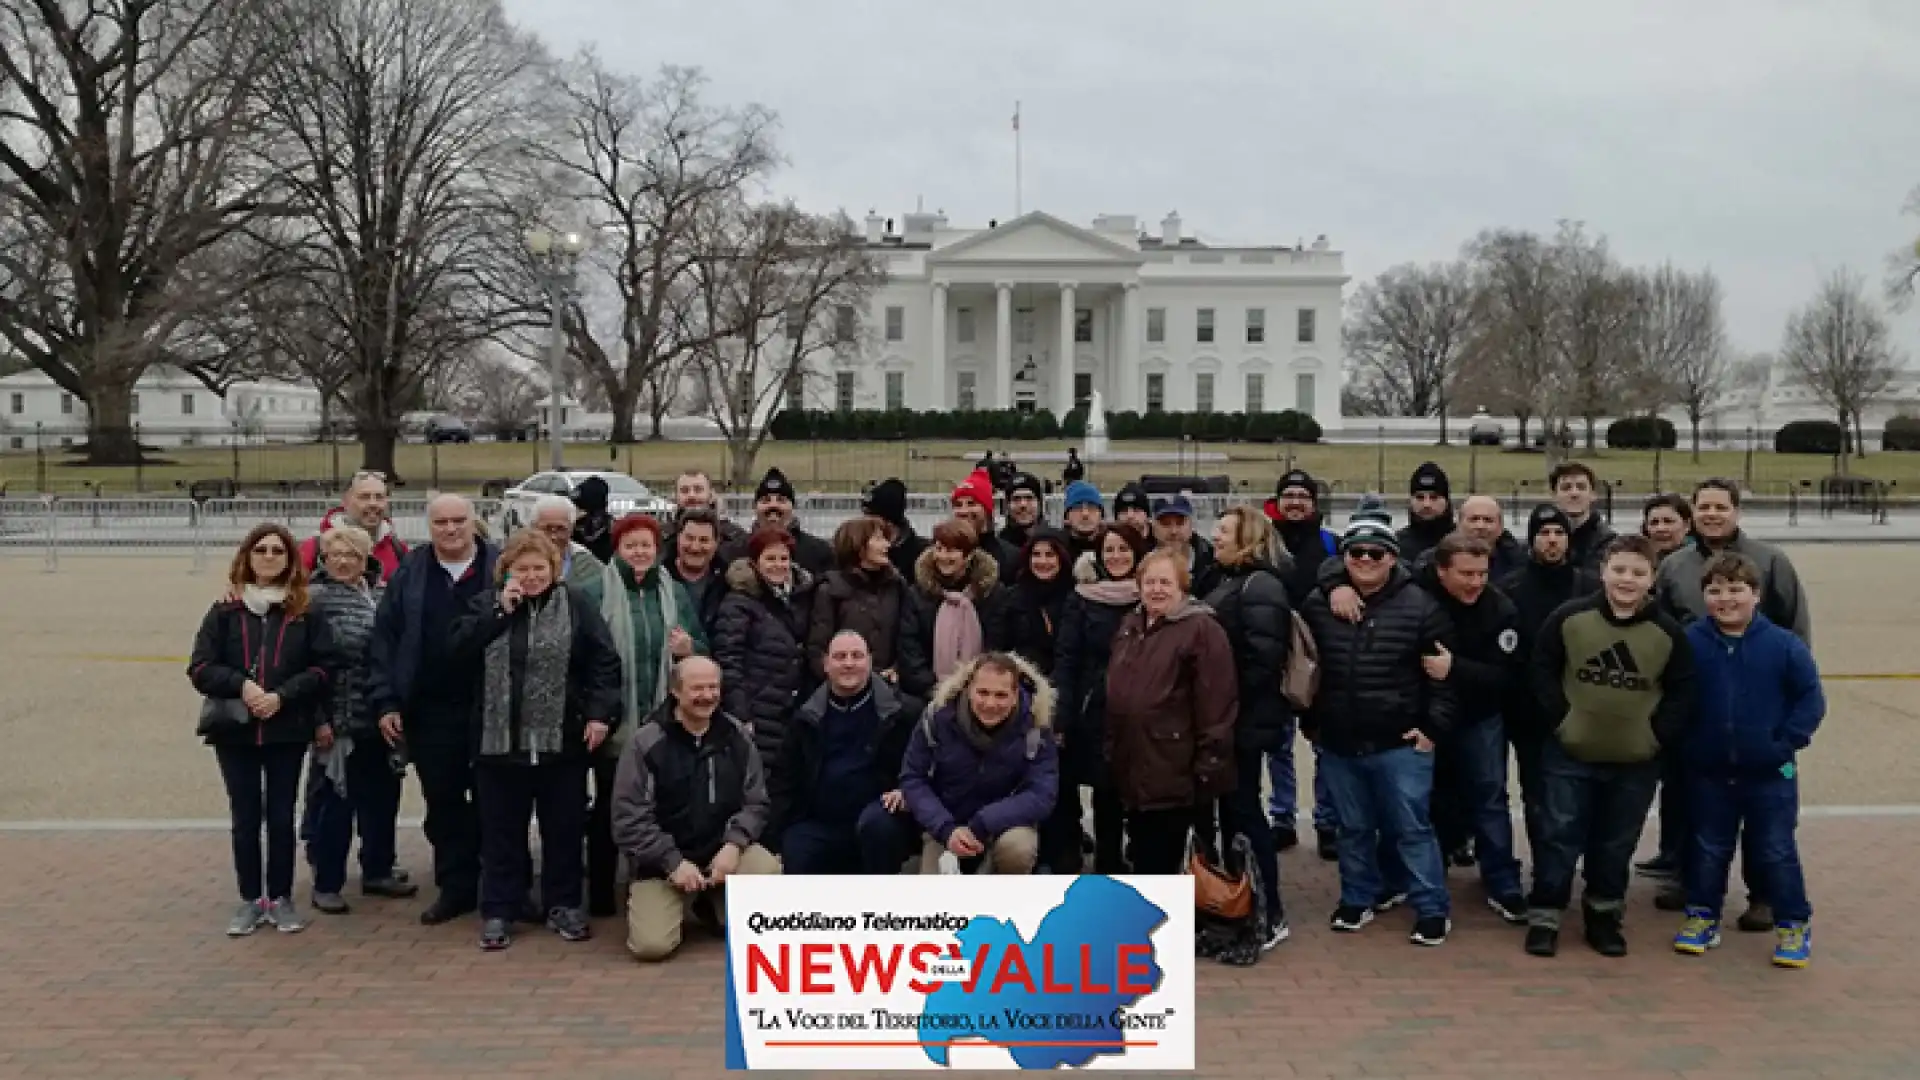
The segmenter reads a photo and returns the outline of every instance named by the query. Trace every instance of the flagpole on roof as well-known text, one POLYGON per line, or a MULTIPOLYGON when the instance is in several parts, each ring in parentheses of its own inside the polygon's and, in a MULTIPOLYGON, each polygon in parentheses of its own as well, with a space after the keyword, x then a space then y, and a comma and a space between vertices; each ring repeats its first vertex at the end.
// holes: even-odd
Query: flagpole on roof
POLYGON ((1014 137, 1015 199, 1015 218, 1022 215, 1022 155, 1021 151, 1020 102, 1016 101, 1012 122, 1014 137))

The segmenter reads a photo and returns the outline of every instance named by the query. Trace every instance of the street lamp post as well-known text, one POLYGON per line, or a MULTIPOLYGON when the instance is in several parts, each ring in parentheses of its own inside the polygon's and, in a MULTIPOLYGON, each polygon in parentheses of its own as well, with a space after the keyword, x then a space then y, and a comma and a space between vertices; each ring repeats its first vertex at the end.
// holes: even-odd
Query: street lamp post
POLYGON ((566 352, 565 325, 565 303, 577 260, 585 247, 585 241, 579 233, 556 234, 543 228, 527 230, 524 239, 525 245, 537 268, 547 295, 550 312, 549 373, 550 392, 547 418, 551 450, 550 468, 556 471, 564 469, 564 364, 566 352))

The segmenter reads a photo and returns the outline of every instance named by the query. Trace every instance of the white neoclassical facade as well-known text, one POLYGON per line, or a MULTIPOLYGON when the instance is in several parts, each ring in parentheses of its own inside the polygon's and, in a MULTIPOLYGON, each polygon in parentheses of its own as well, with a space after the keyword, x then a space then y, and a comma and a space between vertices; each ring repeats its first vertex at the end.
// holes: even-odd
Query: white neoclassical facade
MULTIPOLYGON (((135 383, 132 403, 134 423, 139 426, 141 442, 154 446, 224 445, 237 441, 299 441, 316 437, 321 422, 320 395, 312 386, 272 381, 236 382, 221 396, 198 379, 171 366, 156 364, 146 370, 135 383)), ((85 441, 89 411, 85 403, 56 384, 44 372, 28 371, 0 378, 0 451, 32 450, 37 446, 75 446, 85 441)))
POLYGON ((889 280, 873 297, 863 348, 835 358, 828 381, 815 375, 815 407, 936 409, 1047 408, 1061 415, 1099 389, 1109 411, 1304 411, 1332 430, 1340 421, 1343 258, 1322 236, 1308 247, 1221 247, 1183 235, 1178 215, 1168 215, 1158 233, 1143 232, 1131 215, 1102 215, 1087 228, 1035 211, 981 228, 953 228, 941 214, 907 214, 896 232, 891 221, 870 213, 865 222, 867 245, 884 255, 889 280))

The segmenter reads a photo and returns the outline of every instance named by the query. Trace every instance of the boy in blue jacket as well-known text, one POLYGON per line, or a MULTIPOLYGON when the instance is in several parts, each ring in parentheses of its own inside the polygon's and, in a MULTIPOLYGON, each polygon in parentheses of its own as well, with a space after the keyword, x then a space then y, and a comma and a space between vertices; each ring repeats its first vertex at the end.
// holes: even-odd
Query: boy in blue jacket
POLYGON ((1683 745, 1683 764, 1694 832, 1682 869, 1687 905, 1685 922, 1673 945, 1677 952, 1698 956, 1719 943, 1721 908, 1728 882, 1729 867, 1743 820, 1750 837, 1756 881, 1772 901, 1776 928, 1775 966, 1804 968, 1810 960, 1810 907, 1795 838, 1798 802, 1796 753, 1808 746, 1825 713, 1825 702, 1815 661, 1804 641, 1756 612, 1761 593, 1757 564, 1742 554, 1727 552, 1710 558, 1701 574, 1709 618, 1695 621, 1686 631, 1696 664, 1697 714, 1683 745))

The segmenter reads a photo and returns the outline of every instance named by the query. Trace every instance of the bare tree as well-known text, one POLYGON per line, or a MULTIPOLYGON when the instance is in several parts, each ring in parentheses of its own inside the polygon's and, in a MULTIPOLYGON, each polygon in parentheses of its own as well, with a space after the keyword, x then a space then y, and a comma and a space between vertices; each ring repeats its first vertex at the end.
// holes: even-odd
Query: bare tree
POLYGON ((1729 359, 1721 313, 1721 289, 1711 269, 1690 274, 1667 263, 1642 276, 1640 291, 1642 302, 1636 326, 1640 336, 1638 351, 1648 377, 1639 383, 1652 389, 1641 402, 1654 415, 1662 405, 1672 401, 1684 409, 1690 423, 1692 459, 1699 461, 1701 424, 1717 406, 1728 390, 1729 359))
POLYGON ((1861 458, 1867 453, 1862 430, 1862 413, 1890 387, 1902 364, 1892 345, 1887 321, 1867 295, 1861 276, 1843 269, 1829 276, 1809 303, 1789 316, 1782 342, 1781 357, 1820 401, 1835 412, 1839 425, 1861 458))
POLYGON ((695 355, 689 352, 676 354, 655 365, 645 378, 639 405, 645 409, 649 419, 649 440, 657 441, 664 438, 661 424, 669 413, 682 406, 683 398, 682 390, 695 355))
POLYGON ((272 209, 273 169, 250 167, 240 149, 258 128, 253 83, 278 57, 278 40, 262 30, 258 0, 0 0, 0 339, 88 407, 88 459, 95 464, 135 462, 140 454, 132 430, 133 387, 152 363, 193 359, 171 347, 182 325, 251 284, 252 267, 225 257, 222 248, 272 209))
POLYGON ((1637 327, 1645 306, 1637 280, 1614 260, 1604 237, 1589 237, 1580 222, 1562 221, 1551 252, 1557 267, 1558 298, 1555 307, 1553 342, 1565 375, 1568 414, 1584 420, 1586 449, 1595 450, 1597 418, 1619 408, 1639 368, 1637 327))
POLYGON ((1473 333, 1462 361, 1463 370, 1482 386, 1489 405, 1518 419, 1520 446, 1526 446, 1528 422, 1538 416, 1546 428, 1562 413, 1561 384, 1555 338, 1559 272, 1552 248, 1532 232, 1488 229, 1466 245, 1466 256, 1474 271, 1476 307, 1473 333))
POLYGON ((276 10, 298 45, 263 81, 277 136, 265 151, 293 162, 292 198, 310 229, 298 239, 299 272, 315 285, 353 372, 351 400, 367 466, 392 471, 403 413, 425 403, 435 370, 510 327, 544 319, 520 237, 535 182, 528 152, 535 139, 538 44, 508 22, 497 0, 277 0, 276 10))
POLYGON ((1399 416, 1440 416, 1440 443, 1447 443, 1447 416, 1452 388, 1473 333, 1475 299, 1472 275, 1464 260, 1421 267, 1406 263, 1386 270, 1374 281, 1363 285, 1354 296, 1345 336, 1349 353, 1374 373, 1377 383, 1399 416))
POLYGON ((697 70, 667 67, 652 83, 612 73, 589 51, 568 67, 558 89, 569 111, 566 143, 544 152, 543 163, 565 182, 597 229, 595 254, 587 261, 610 278, 617 298, 617 344, 588 339, 590 322, 583 316, 569 319, 575 350, 590 374, 603 385, 613 416, 613 442, 633 442, 634 413, 644 391, 665 384, 666 371, 709 342, 712 329, 688 317, 697 258, 692 236, 701 213, 736 202, 776 163, 773 113, 756 105, 721 109, 702 100, 706 80, 697 70))
POLYGON ((506 358, 496 355, 483 355, 475 358, 466 368, 465 384, 459 396, 460 407, 473 416, 482 428, 500 439, 526 429, 532 423, 546 391, 544 384, 506 358))
POLYGON ((757 206, 710 206, 699 216, 693 237, 703 255, 696 264, 693 314, 703 342, 692 351, 691 371, 704 388, 709 411, 730 446, 733 484, 750 484, 759 450, 769 433, 771 416, 791 385, 815 371, 817 362, 859 346, 861 329, 858 316, 885 278, 885 267, 866 247, 846 216, 809 216, 789 203, 757 206))

